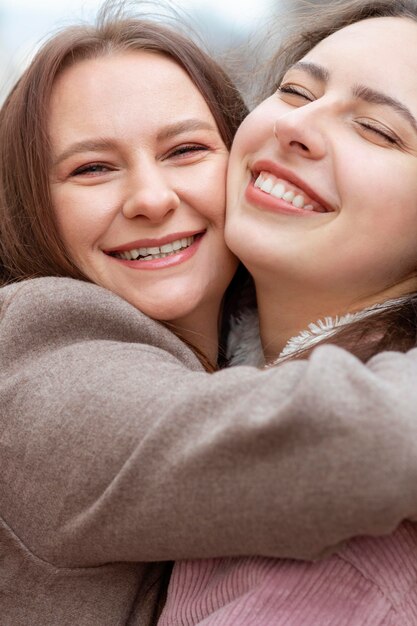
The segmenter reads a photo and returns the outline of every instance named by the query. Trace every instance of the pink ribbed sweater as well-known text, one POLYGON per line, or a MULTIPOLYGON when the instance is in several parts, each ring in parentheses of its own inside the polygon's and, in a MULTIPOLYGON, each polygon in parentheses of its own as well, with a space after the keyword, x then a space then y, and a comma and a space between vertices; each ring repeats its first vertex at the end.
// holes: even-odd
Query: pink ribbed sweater
POLYGON ((390 536, 379 538, 359 538, 351 541, 335 555, 314 563, 258 557, 182 561, 175 564, 169 588, 167 602, 157 626, 190 626, 198 624, 204 626, 417 626, 417 526, 410 523, 404 523, 390 536))

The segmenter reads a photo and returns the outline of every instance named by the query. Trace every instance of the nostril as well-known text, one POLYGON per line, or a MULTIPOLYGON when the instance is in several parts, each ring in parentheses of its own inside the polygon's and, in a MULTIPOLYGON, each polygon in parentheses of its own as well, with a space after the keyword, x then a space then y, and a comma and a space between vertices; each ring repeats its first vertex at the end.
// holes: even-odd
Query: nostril
POLYGON ((291 147, 297 147, 301 148, 301 150, 305 152, 309 152, 309 148, 304 144, 300 142, 296 141, 291 141, 290 144, 291 147))

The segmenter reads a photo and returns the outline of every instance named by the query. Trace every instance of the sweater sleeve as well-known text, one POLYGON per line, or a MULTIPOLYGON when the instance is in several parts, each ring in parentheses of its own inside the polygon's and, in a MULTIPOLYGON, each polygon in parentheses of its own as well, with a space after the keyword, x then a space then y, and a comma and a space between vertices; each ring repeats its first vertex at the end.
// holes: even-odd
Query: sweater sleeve
POLYGON ((309 360, 290 363, 265 371, 241 366, 213 374, 204 373, 190 351, 166 329, 142 315, 125 302, 98 287, 66 279, 38 279, 2 290, 0 333, 0 506, 3 519, 32 554, 59 567, 93 566, 116 561, 149 561, 250 554, 316 559, 355 534, 388 534, 404 519, 417 513, 417 352, 381 354, 365 366, 348 353, 331 345, 317 349, 309 360))

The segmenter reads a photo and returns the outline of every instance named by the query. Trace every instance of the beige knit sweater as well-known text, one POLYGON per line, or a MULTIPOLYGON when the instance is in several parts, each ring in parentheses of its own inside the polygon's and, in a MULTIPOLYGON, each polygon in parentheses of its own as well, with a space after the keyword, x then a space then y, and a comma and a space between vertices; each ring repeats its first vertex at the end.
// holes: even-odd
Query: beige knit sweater
POLYGON ((251 554, 313 558, 325 553, 353 534, 384 534, 417 511, 417 352, 380 354, 365 367, 349 354, 333 346, 319 347, 309 361, 289 363, 265 372, 246 366, 206 375, 193 353, 168 331, 113 294, 97 286, 64 278, 45 278, 25 282, 0 289, 0 618, 2 626, 114 626, 119 624, 152 625, 164 590, 162 577, 172 559, 251 554))

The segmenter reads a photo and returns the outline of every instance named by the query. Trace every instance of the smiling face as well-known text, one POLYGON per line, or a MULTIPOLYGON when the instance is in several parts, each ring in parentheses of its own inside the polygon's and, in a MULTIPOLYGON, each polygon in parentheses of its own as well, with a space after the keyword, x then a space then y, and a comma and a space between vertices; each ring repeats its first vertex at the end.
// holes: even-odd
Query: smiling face
POLYGON ((238 131, 230 158, 226 239, 231 248, 243 261, 254 276, 260 297, 280 292, 308 309, 312 302, 320 303, 320 314, 332 314, 367 305, 417 288, 415 276, 417 263, 417 23, 403 18, 378 18, 359 22, 338 31, 320 43, 285 74, 279 90, 251 113, 238 131))
POLYGON ((153 318, 170 321, 190 330, 204 323, 215 324, 223 294, 236 269, 236 260, 226 247, 223 234, 225 195, 225 179, 228 153, 205 101, 186 73, 175 62, 164 56, 142 51, 135 51, 81 62, 64 71, 55 84, 50 104, 49 129, 52 148, 51 195, 59 231, 70 257, 90 280, 113 291, 153 318))

